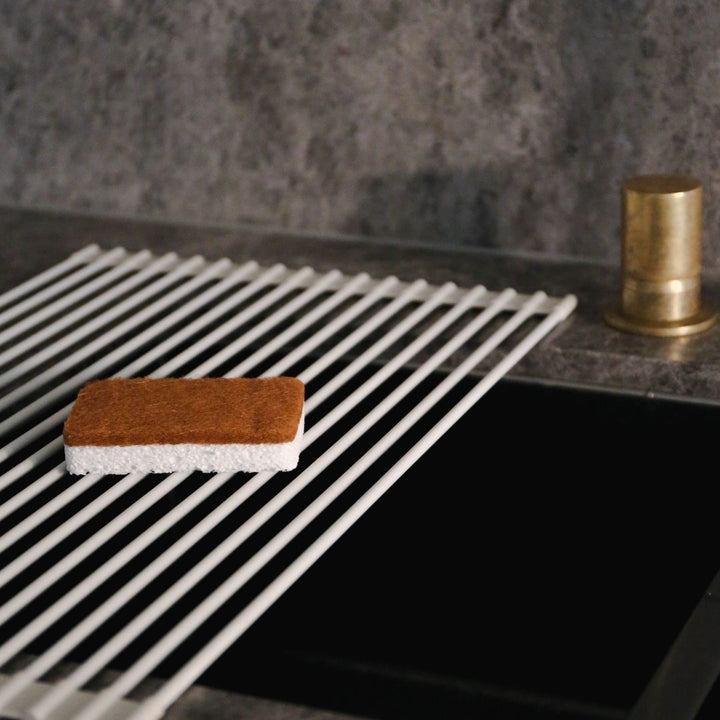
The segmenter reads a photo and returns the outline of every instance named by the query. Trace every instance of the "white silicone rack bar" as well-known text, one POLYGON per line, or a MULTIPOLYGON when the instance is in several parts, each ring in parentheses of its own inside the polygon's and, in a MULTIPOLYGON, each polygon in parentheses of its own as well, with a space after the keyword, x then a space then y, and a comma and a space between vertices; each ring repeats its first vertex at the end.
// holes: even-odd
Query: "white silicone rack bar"
POLYGON ((38 720, 147 719, 159 717, 480 399, 576 307, 575 295, 553 298, 540 291, 530 295, 472 287, 356 275, 229 261, 101 248, 93 244, 0 297, 0 683, 0 716, 38 720), (62 424, 81 385, 101 377, 226 376, 270 376, 294 375, 306 383, 306 430, 299 468, 277 482, 272 473, 68 476, 63 465, 62 424), (144 694, 139 691, 160 665, 280 554, 296 544, 361 477, 368 487, 321 527, 216 633, 180 660, 163 682, 144 694), (207 578, 257 532, 289 507, 297 508, 289 521, 212 584, 207 578), (267 499, 218 539, 216 528, 259 496, 267 499), (188 594, 206 590, 189 611, 172 616, 172 608, 188 594), (113 663, 122 652, 126 656, 150 632, 152 637, 119 670, 113 663), (400 407, 403 413, 373 441, 371 431, 400 407), (183 568, 163 584, 157 581, 175 566, 183 568), (140 595, 144 602, 128 617, 127 610, 140 595), (382 467, 380 461, 391 449, 393 460, 382 467), (193 548, 193 564, 180 563, 193 548))

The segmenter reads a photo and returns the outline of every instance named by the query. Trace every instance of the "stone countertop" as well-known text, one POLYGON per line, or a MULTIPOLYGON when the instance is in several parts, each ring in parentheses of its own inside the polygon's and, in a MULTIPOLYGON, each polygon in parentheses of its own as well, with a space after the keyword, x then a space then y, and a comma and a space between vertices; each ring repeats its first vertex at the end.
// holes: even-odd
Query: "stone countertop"
MULTIPOLYGON (((720 323, 701 335, 673 339, 641 337, 619 332, 603 324, 603 309, 618 297, 621 271, 615 266, 594 262, 470 249, 446 249, 420 244, 375 241, 354 237, 320 237, 311 233, 295 234, 253 226, 205 226, 10 207, 0 209, 0 290, 10 288, 92 242, 106 249, 122 245, 129 250, 149 249, 157 253, 174 251, 183 257, 199 253, 212 260, 227 257, 236 262, 253 259, 264 265, 281 261, 289 267, 309 265, 322 272, 337 268, 348 274, 364 271, 377 278, 393 274, 404 280, 425 279, 435 284, 450 281, 465 287, 483 283, 490 291, 512 287, 522 294, 542 290, 553 296, 576 294, 579 303, 573 314, 509 373, 511 378, 638 394, 720 403, 720 323)), ((720 308, 720 274, 703 276, 703 299, 720 308)))

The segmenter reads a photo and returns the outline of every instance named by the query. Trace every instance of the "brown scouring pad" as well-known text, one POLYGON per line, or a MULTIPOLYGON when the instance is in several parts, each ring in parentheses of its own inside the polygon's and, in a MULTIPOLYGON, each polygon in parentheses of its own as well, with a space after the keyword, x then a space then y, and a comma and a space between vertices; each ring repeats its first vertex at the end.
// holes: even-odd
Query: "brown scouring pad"
POLYGON ((289 470, 297 466, 304 425, 304 385, 299 379, 288 377, 266 378, 202 378, 198 379, 150 378, 127 379, 116 378, 91 382, 81 389, 64 426, 66 465, 69 472, 76 474, 95 472, 110 474, 133 472, 169 472, 183 470, 198 470, 206 472, 236 471, 289 470))

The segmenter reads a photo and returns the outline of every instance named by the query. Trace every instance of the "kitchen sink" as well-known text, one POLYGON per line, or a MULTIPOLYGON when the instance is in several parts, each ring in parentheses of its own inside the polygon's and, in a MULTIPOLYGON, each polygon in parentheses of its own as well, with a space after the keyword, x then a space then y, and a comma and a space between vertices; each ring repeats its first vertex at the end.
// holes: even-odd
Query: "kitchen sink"
MULTIPOLYGON (((393 487, 372 509, 199 680, 207 685, 379 718, 562 717, 623 717, 632 708, 720 567, 712 489, 701 469, 707 467, 702 455, 720 414, 715 405, 505 380, 498 384, 393 487)), ((243 606, 240 598, 215 620, 221 624, 243 606)))

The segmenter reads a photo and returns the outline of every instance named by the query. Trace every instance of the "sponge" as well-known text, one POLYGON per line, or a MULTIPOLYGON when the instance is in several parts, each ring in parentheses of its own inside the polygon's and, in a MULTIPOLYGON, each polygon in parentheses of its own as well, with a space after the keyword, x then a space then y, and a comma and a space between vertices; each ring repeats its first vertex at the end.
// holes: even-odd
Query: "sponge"
POLYGON ((293 377, 266 378, 114 378, 90 382, 80 390, 66 421, 63 432, 66 468, 72 474, 100 473, 107 474, 124 474, 132 472, 163 473, 178 471, 229 472, 289 471, 298 465, 304 426, 304 383, 293 377))

